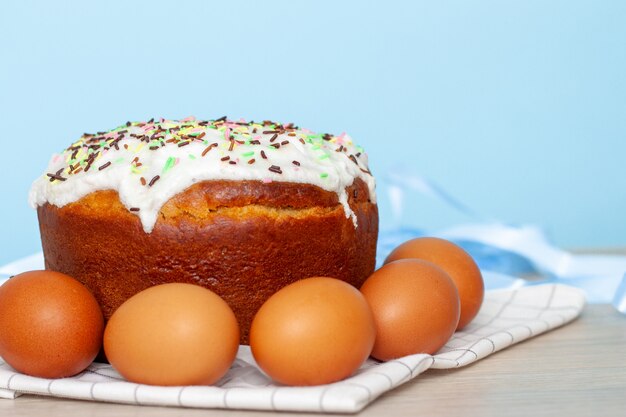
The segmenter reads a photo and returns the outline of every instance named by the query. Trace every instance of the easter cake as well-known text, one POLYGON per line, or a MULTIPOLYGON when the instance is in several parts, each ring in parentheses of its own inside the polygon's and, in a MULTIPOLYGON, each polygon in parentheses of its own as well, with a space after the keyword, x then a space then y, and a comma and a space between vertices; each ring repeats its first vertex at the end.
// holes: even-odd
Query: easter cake
POLYGON ((53 156, 45 173, 34 182, 29 195, 30 204, 37 209, 46 268, 73 276, 92 290, 107 320, 119 305, 139 291, 158 284, 174 282, 194 283, 214 291, 231 306, 241 326, 241 343, 247 343, 250 323, 263 302, 279 289, 295 281, 312 276, 328 276, 341 279, 357 287, 374 271, 378 221, 374 178, 369 170, 366 153, 347 135, 318 134, 293 125, 266 121, 259 123, 221 119, 203 121, 190 118, 180 120, 150 120, 146 122, 130 122, 109 131, 85 134, 61 153, 53 156))

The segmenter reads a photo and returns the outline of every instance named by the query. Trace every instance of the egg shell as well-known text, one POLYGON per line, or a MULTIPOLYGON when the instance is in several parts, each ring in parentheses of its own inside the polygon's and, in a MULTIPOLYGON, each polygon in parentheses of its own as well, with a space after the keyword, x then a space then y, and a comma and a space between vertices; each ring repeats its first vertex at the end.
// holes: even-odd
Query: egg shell
POLYGON ((64 274, 51 271, 30 271, 12 277, 0 287, 0 356, 17 371, 29 375, 46 378, 57 378, 68 377, 79 373, 89 366, 101 348, 104 323, 102 312, 96 300, 89 290, 76 280, 64 274))
POLYGON ((377 270, 366 280, 361 289, 374 314, 377 334, 372 356, 380 360, 386 361, 409 355, 420 353, 434 354, 448 341, 456 329, 459 318, 460 304, 457 289, 447 273, 434 264, 423 260, 407 259, 389 263, 377 270))
POLYGON ((104 336, 104 350, 111 365, 127 380, 139 383, 164 386, 205 385, 213 384, 226 374, 235 358, 239 344, 239 327, 234 314, 225 301, 209 290, 192 284, 172 283, 151 287, 133 296, 118 308, 107 323, 104 336))
POLYGON ((457 330, 464 328, 478 314, 484 298, 484 283, 481 272, 473 258, 459 246, 447 240, 433 237, 423 237, 407 241, 393 250, 384 262, 388 263, 401 259, 421 259, 435 263, 449 274, 457 287, 461 303, 461 314, 457 330))
POLYGON ((250 339, 251 350, 258 365, 274 380, 284 384, 300 386, 326 384, 341 380, 352 375, 369 356, 375 340, 375 327, 372 313, 362 294, 354 287, 338 279, 322 277, 315 277, 298 281, 283 288, 266 301, 256 315, 251 326, 250 339))

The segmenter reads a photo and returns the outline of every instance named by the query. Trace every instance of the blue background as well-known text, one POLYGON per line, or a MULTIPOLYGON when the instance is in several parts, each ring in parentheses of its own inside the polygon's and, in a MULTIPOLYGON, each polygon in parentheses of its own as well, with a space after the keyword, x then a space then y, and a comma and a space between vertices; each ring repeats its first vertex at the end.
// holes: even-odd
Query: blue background
MULTIPOLYGON (((174 119, 192 115, 202 118, 221 117, 291 121, 314 130, 349 133, 368 150, 375 175, 400 167, 428 177, 483 215, 509 222, 537 224, 545 228, 557 244, 568 247, 626 245, 626 183, 623 164, 626 147, 626 1, 478 1, 402 2, 330 1, 213 2, 177 1, 38 2, 26 1, 3 3, 0 9, 0 100, 3 189, 0 222, 2 240, 0 264, 39 250, 36 216, 26 203, 30 183, 43 172, 51 153, 60 151, 83 132, 105 130, 127 121, 162 116, 174 119)), ((438 228, 472 219, 422 195, 413 196, 403 221, 419 227, 438 228)), ((390 224, 390 210, 382 183, 380 202, 383 227, 390 224)))

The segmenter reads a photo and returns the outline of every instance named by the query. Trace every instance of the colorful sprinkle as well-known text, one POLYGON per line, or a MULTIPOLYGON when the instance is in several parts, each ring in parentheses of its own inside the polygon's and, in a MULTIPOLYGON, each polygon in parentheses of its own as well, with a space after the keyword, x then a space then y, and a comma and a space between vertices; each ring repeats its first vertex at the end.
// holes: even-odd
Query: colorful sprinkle
POLYGON ((162 172, 165 174, 166 173, 175 165, 176 158, 172 157, 169 157, 166 162, 164 167, 163 168, 162 172))

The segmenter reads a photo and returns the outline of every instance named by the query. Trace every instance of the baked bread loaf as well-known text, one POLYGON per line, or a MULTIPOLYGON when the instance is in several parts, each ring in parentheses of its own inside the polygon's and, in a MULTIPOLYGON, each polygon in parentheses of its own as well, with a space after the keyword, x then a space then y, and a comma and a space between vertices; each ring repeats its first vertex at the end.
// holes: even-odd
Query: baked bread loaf
POLYGON ((165 120, 128 123, 110 131, 86 134, 60 154, 53 157, 45 174, 34 182, 30 195, 30 204, 37 208, 46 268, 68 274, 83 282, 94 293, 107 319, 119 305, 137 292, 154 285, 172 282, 187 282, 207 287, 219 295, 233 308, 241 328, 241 343, 247 343, 249 327, 256 312, 267 298, 282 287, 300 279, 313 276, 328 276, 341 279, 358 287, 374 271, 378 221, 373 178, 368 169, 366 154, 346 135, 320 135, 304 129, 267 121, 259 123, 222 119, 203 121, 188 118, 180 121, 165 120))

